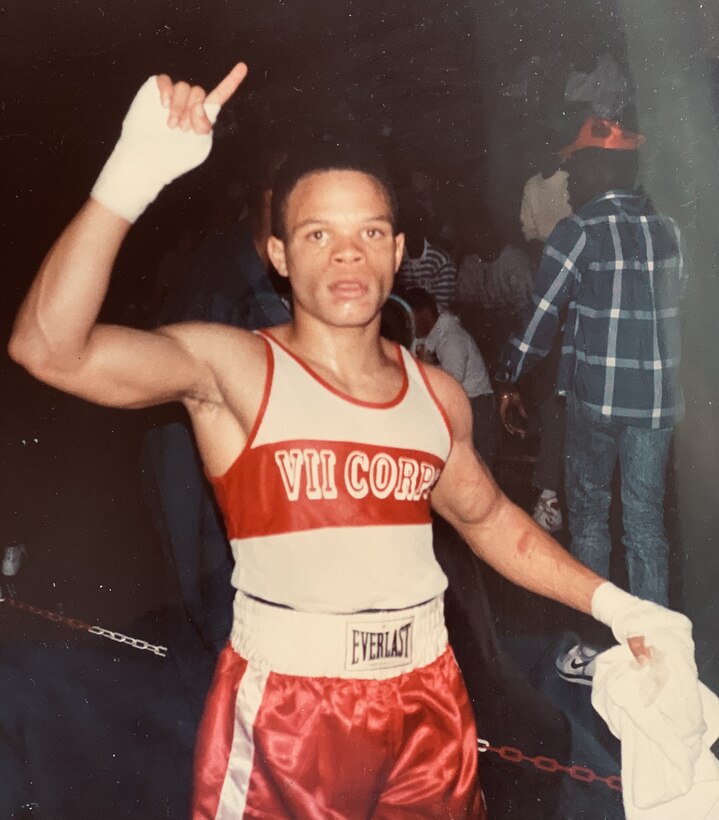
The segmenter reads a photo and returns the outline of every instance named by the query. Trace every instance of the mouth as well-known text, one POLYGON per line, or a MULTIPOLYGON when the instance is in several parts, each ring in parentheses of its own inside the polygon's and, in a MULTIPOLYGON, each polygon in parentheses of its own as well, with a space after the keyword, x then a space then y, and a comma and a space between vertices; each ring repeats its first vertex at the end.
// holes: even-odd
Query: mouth
POLYGON ((343 299, 355 299, 363 297, 368 293, 368 286, 356 280, 340 280, 333 283, 329 286, 329 290, 333 295, 343 299))

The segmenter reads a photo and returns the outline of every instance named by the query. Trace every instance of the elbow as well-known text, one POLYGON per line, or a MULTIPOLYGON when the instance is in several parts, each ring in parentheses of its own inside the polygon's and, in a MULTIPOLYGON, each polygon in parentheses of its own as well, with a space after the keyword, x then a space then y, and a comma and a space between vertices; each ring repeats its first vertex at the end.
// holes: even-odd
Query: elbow
POLYGON ((8 356, 16 363, 37 377, 42 379, 43 372, 48 372, 51 368, 51 356, 46 347, 28 334, 14 329, 8 344, 8 356))
POLYGON ((36 347, 28 336, 19 330, 16 324, 8 343, 8 355, 13 361, 26 369, 30 369, 32 361, 37 358, 37 352, 36 347))
POLYGON ((8 343, 8 354, 11 359, 39 380, 51 384, 57 380, 57 375, 68 369, 68 362, 63 360, 43 336, 38 332, 33 332, 16 325, 8 343))

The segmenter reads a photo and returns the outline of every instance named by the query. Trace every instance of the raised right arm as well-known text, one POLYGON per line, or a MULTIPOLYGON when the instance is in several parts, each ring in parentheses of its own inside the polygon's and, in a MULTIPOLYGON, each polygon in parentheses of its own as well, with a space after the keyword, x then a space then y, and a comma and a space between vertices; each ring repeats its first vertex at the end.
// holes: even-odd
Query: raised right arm
POLYGON ((176 328, 148 332, 96 323, 117 253, 134 220, 168 182, 203 161, 211 146, 211 123, 207 112, 216 113, 245 77, 246 67, 239 63, 208 97, 201 88, 173 82, 165 76, 149 79, 138 93, 123 124, 123 133, 90 198, 47 254, 18 315, 9 346, 10 356, 47 384, 103 405, 135 407, 190 397, 205 398, 215 389, 212 370, 197 333, 176 328))
POLYGON ((114 260, 131 224, 91 198, 68 226, 45 258, 17 317, 9 347, 10 356, 39 379, 59 389, 101 404, 132 407, 181 398, 184 391, 202 378, 191 356, 185 355, 178 340, 161 332, 145 332, 129 328, 98 324, 96 320, 107 290, 114 260))

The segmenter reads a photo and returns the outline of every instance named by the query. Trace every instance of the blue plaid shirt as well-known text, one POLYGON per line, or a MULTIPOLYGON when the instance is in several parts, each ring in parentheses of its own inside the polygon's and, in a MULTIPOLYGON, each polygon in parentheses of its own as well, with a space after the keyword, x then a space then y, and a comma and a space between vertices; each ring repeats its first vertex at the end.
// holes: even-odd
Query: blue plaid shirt
POLYGON ((610 191, 591 201, 576 214, 561 221, 547 240, 538 272, 531 305, 522 313, 521 331, 511 336, 503 349, 496 377, 499 382, 514 382, 551 349, 566 307, 562 353, 557 380, 557 393, 571 393, 603 415, 636 426, 657 428, 675 425, 683 413, 683 398, 679 380, 680 342, 679 306, 685 283, 678 226, 671 219, 656 212, 645 196, 625 191, 610 191))

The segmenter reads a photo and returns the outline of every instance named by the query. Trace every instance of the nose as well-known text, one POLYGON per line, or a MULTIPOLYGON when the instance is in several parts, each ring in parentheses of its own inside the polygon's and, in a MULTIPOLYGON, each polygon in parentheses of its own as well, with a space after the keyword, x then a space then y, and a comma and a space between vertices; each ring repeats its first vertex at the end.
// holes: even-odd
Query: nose
POLYGON ((333 258, 335 262, 342 264, 355 264, 364 260, 364 252, 358 238, 351 236, 339 236, 333 251, 333 258))

